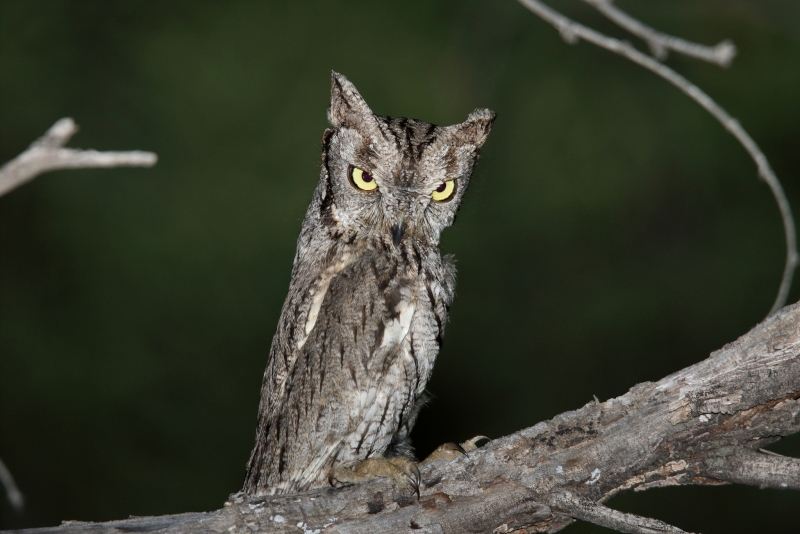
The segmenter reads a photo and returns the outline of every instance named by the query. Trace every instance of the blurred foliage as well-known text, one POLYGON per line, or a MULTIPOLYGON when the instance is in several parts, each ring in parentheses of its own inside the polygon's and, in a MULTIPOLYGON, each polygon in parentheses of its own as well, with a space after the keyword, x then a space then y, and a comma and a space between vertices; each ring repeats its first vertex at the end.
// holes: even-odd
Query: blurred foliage
MULTIPOLYGON (((304 1, 132 1, 0 0, 0 162, 13 158, 60 117, 73 116, 82 128, 72 147, 155 150, 161 159, 154 169, 67 171, 46 175, 0 199, 0 455, 15 475, 29 505, 21 517, 0 504, 0 528, 52 525, 66 519, 92 520, 215 509, 240 486, 254 435, 261 375, 288 282, 298 228, 317 179, 331 68, 348 75, 378 114, 410 116, 444 125, 459 122, 475 107, 491 107, 499 115, 456 225, 444 233, 442 248, 459 259, 458 293, 430 389, 435 397, 420 418, 414 437, 423 456, 439 443, 481 434, 501 436, 584 404, 595 394, 603 400, 700 360, 758 323, 771 306, 782 271, 784 248, 778 210, 743 150, 700 108, 661 79, 620 58, 586 44, 566 46, 555 31, 511 0, 304 1)), ((668 62, 703 87, 743 123, 768 155, 796 210, 800 208, 800 6, 792 0, 620 0, 620 5, 655 28, 708 44, 732 37, 741 52, 729 71, 675 56, 668 62)), ((617 497, 611 506, 665 519, 687 530, 709 533, 800 532, 800 494, 741 487, 668 489, 617 497)), ((552 1, 554 6, 615 36, 625 35, 578 1, 552 1)), ((773 448, 800 456, 797 435, 773 448)), ((578 523, 566 532, 607 532, 578 523)))

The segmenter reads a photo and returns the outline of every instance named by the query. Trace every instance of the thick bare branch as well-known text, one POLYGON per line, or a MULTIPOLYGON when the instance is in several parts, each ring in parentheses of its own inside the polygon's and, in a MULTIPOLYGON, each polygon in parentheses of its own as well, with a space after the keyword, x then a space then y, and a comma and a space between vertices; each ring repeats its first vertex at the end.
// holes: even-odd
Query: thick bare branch
POLYGON ((771 167, 766 157, 755 142, 735 118, 731 116, 708 95, 684 77, 652 57, 641 52, 627 42, 612 38, 571 20, 537 0, 517 0, 525 7, 556 28, 567 42, 573 44, 582 39, 624 57, 664 78, 705 109, 727 130, 738 140, 754 161, 758 170, 759 177, 767 183, 778 205, 783 223, 787 250, 784 271, 777 296, 769 313, 774 313, 786 303, 791 285, 794 271, 798 263, 798 255, 794 220, 791 209, 780 182, 771 167))
POLYGON ((63 147, 78 130, 77 126, 71 118, 63 118, 56 122, 41 138, 36 141, 24 152, 0 168, 0 196, 5 194, 41 174, 50 171, 64 169, 133 166, 150 167, 156 163, 157 157, 154 153, 138 151, 118 152, 100 152, 92 150, 67 149, 63 147))
POLYGON ((423 482, 420 499, 382 479, 354 486, 258 499, 237 493, 221 510, 208 513, 132 519, 107 523, 72 523, 31 532, 56 533, 140 531, 182 533, 207 532, 273 532, 362 533, 408 531, 447 533, 480 532, 510 532, 524 528, 531 532, 556 532, 578 518, 626 532, 676 533, 681 531, 662 522, 613 511, 601 504, 620 492, 676 485, 715 485, 733 482, 781 488, 797 488, 797 461, 754 452, 782 437, 800 431, 800 303, 779 311, 736 341, 716 352, 705 360, 654 383, 639 384, 624 395, 601 403, 593 400, 581 408, 492 442, 452 462, 434 462, 421 467, 423 482))
POLYGON ((612 0, 583 0, 593 6, 605 16, 612 21, 632 34, 646 41, 653 55, 662 61, 667 58, 669 50, 691 57, 724 67, 728 67, 737 54, 736 46, 729 40, 723 41, 712 47, 695 43, 657 31, 629 15, 615 6, 612 0))

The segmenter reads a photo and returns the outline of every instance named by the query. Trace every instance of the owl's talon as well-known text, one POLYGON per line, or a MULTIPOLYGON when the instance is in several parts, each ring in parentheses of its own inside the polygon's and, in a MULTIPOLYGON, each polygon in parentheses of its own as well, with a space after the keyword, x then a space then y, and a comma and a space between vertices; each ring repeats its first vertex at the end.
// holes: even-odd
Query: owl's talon
POLYGON ((470 452, 479 448, 477 444, 480 441, 485 440, 490 441, 490 437, 479 435, 472 438, 461 443, 460 445, 465 452, 470 452))
POLYGON ((477 443, 483 439, 490 440, 485 436, 480 435, 474 437, 459 444, 451 443, 451 442, 442 444, 418 465, 423 465, 431 462, 446 461, 452 461, 478 448, 477 443))
POLYGON ((328 479, 331 486, 340 487, 346 484, 363 482, 381 477, 390 477, 400 486, 410 488, 418 497, 421 477, 416 464, 405 456, 398 456, 391 458, 371 458, 361 461, 349 462, 336 467, 329 473, 328 479))
POLYGON ((459 445, 455 443, 449 442, 443 444, 438 447, 427 457, 419 465, 424 465, 431 462, 448 461, 446 462, 452 461, 465 454, 466 451, 459 445))

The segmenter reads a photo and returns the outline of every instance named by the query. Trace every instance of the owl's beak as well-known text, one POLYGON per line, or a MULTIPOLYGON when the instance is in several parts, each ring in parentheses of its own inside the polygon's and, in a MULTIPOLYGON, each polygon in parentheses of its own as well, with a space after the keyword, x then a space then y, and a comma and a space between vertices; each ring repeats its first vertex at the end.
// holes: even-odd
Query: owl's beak
POLYGON ((392 233, 393 243, 395 247, 399 245, 404 235, 406 228, 405 222, 401 220, 396 224, 392 228, 392 233))

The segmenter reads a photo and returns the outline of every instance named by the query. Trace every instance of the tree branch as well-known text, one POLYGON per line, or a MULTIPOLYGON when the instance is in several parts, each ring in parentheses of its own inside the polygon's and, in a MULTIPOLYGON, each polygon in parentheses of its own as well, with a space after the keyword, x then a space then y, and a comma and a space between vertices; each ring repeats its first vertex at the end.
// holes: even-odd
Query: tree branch
MULTIPOLYGON (((769 314, 774 313, 786 303, 791 285, 794 271, 798 264, 795 225, 791 209, 780 182, 771 167, 766 157, 755 142, 735 118, 731 116, 708 95, 684 77, 654 58, 641 52, 627 42, 612 38, 571 20, 537 0, 518 0, 521 4, 557 29, 565 41, 573 45, 581 39, 622 56, 647 69, 668 81, 709 112, 746 150, 757 166, 759 177, 767 183, 778 205, 783 223, 787 250, 784 270, 778 293, 769 314)), ((586 0, 595 5, 604 3, 603 0, 586 0)))
MULTIPOLYGON (((157 157, 155 153, 138 151, 118 152, 100 152, 92 150, 67 149, 63 147, 79 129, 71 118, 62 118, 55 123, 44 135, 31 144, 27 150, 0 168, 0 197, 19 186, 48 171, 67 169, 130 166, 150 167, 156 163, 157 157)), ((7 498, 14 509, 21 510, 24 505, 24 497, 17 487, 10 472, 0 459, 0 484, 6 488, 7 498)))
POLYGON ((569 516, 621 532, 631 534, 688 534, 682 530, 655 519, 646 518, 611 509, 603 505, 586 498, 580 498, 567 491, 554 497, 558 507, 564 510, 569 516))
POLYGON ((5 488, 8 501, 15 510, 20 511, 24 508, 24 496, 18 488, 11 473, 0 458, 0 484, 5 488))
POLYGON ((41 174, 49 171, 65 169, 131 166, 150 167, 156 163, 157 157, 155 153, 138 151, 118 152, 100 152, 93 150, 68 149, 62 148, 79 129, 71 118, 63 118, 58 121, 40 138, 36 141, 24 152, 0 168, 0 196, 5 194, 41 174))
MULTIPOLYGON (((673 485, 738 483, 773 488, 800 489, 800 460, 756 451, 780 438, 800 431, 800 304, 777 311, 785 301, 798 258, 793 218, 782 187, 762 152, 737 121, 696 86, 671 69, 628 44, 571 21, 536 0, 519 0, 523 5, 557 28, 568 43, 583 39, 621 55, 663 77, 705 108, 739 141, 755 161, 761 178, 767 182, 780 208, 786 234, 787 260, 773 315, 744 336, 699 363, 654 383, 641 383, 619 398, 593 403, 492 442, 452 462, 434 462, 422 467, 423 486, 419 499, 384 479, 337 489, 324 489, 293 495, 257 498, 235 493, 220 511, 132 519, 102 523, 65 522, 62 526, 26 531, 48 533, 144 531, 182 533, 205 532, 241 532, 366 533, 414 530, 420 532, 556 532, 577 519, 635 534, 680 533, 684 531, 660 521, 615 511, 601 504, 620 492, 673 485)), ((155 164, 155 154, 137 152, 103 153, 62 148, 77 129, 70 119, 62 119, 27 151, 0 169, 0 196, 45 171, 66 168, 155 164)), ((622 27, 648 41, 655 56, 664 58, 667 48, 725 66, 736 52, 726 41, 711 49, 656 32, 613 7, 609 0, 585 0, 622 27)))
POLYGON ((690 42, 683 39, 665 34, 650 27, 637 20, 615 6, 612 0, 583 0, 595 8, 610 20, 634 35, 641 38, 647 42, 653 56, 662 61, 667 58, 669 49, 684 55, 724 67, 728 67, 737 54, 736 46, 729 40, 725 40, 712 47, 690 42))
POLYGON ((708 457, 703 470, 707 476, 734 483, 757 486, 761 488, 789 489, 800 490, 800 459, 782 456, 768 451, 759 452, 748 449, 738 449, 729 451, 721 450, 719 455, 708 457))
POLYGON ((419 498, 383 479, 337 489, 321 489, 301 494, 256 498, 236 493, 223 508, 214 512, 131 519, 106 523, 69 522, 60 526, 25 532, 54 534, 135 531, 182 533, 207 532, 243 532, 364 533, 406 531, 441 533, 484 532, 556 532, 578 519, 632 533, 677 533, 681 530, 654 519, 647 519, 609 509, 601 504, 620 492, 689 484, 717 485, 731 482, 777 488, 800 488, 799 460, 755 452, 784 436, 800 431, 800 303, 783 309, 703 361, 656 382, 639 384, 623 395, 600 403, 593 400, 583 407, 494 441, 452 462, 434 462, 421 467, 423 482, 419 498))

